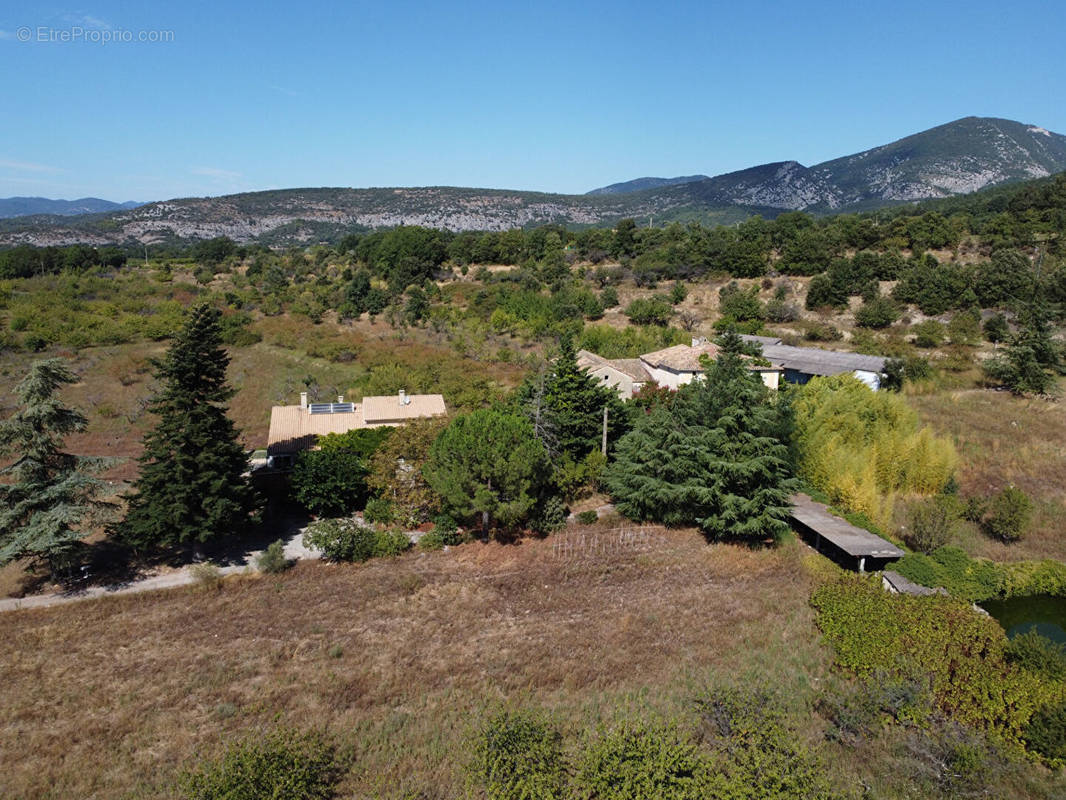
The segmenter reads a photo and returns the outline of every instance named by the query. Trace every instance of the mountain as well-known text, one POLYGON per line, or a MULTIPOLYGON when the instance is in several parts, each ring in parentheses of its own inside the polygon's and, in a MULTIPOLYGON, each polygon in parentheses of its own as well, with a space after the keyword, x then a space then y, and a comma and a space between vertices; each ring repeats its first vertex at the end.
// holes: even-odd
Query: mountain
POLYGON ((715 177, 643 178, 579 195, 448 187, 388 188, 309 188, 256 192, 209 198, 182 198, 82 216, 37 215, 0 220, 0 247, 20 244, 57 245, 77 243, 135 245, 146 243, 174 244, 219 236, 274 246, 336 241, 347 232, 407 224, 458 230, 501 230, 552 223, 572 227, 612 224, 625 217, 658 223, 678 221, 731 224, 755 214, 771 217, 788 210, 804 210, 815 214, 869 210, 910 201, 949 197, 1066 170, 1066 137, 1035 126, 1000 119, 967 117, 867 151, 807 167, 793 160, 766 164, 715 177))
POLYGON ((667 181, 682 185, 682 192, 695 202, 765 206, 785 210, 859 210, 891 204, 968 193, 992 185, 1046 176, 1066 169, 1066 137, 1036 126, 995 118, 966 117, 873 149, 807 167, 793 161, 769 164, 701 180, 644 178, 594 190, 594 194, 634 191, 640 187, 629 185, 667 181))
POLYGON ((143 204, 132 201, 120 203, 90 197, 73 200, 56 200, 39 197, 12 197, 8 198, 0 198, 0 219, 44 214, 60 216, 72 216, 135 208, 143 204))
POLYGON ((591 190, 585 194, 592 195, 614 194, 625 193, 695 182, 709 179, 707 175, 695 175, 670 178, 643 177, 591 190))

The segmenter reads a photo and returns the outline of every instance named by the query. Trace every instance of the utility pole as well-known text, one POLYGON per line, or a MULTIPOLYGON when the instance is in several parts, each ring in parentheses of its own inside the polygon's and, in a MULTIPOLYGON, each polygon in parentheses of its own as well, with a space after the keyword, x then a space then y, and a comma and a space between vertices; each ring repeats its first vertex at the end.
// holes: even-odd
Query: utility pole
POLYGON ((601 451, 605 458, 607 454, 607 439, 608 417, 608 408, 606 404, 603 409, 602 440, 601 451))

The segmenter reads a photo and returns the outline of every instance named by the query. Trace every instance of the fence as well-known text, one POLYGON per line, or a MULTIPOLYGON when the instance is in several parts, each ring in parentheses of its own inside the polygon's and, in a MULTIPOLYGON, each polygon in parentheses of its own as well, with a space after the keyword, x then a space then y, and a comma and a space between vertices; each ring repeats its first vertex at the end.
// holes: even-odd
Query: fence
POLYGON ((641 525, 639 526, 622 526, 607 530, 575 531, 552 535, 552 557, 559 560, 578 560, 587 558, 600 557, 626 552, 645 552, 651 550, 662 541, 663 527, 641 525))

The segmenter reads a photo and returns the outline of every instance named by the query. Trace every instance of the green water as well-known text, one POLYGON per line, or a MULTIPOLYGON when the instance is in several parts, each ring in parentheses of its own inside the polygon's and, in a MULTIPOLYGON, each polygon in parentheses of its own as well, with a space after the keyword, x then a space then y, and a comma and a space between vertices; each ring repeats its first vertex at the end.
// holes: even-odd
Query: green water
POLYGON ((1009 638, 1033 630, 1043 636, 1056 642, 1066 642, 1066 598, 1047 595, 1026 596, 1003 600, 991 600, 980 604, 1003 627, 1009 638))

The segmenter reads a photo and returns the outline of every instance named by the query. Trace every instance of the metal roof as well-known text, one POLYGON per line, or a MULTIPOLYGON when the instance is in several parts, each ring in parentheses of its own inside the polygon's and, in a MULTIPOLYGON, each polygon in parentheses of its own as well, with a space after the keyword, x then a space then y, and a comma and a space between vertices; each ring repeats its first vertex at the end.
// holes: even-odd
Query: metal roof
POLYGON ((786 369, 792 369, 811 375, 831 376, 858 370, 879 373, 883 372, 886 358, 877 356, 825 350, 817 348, 806 348, 779 344, 763 346, 763 355, 772 361, 781 363, 786 369))

